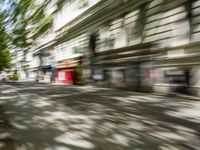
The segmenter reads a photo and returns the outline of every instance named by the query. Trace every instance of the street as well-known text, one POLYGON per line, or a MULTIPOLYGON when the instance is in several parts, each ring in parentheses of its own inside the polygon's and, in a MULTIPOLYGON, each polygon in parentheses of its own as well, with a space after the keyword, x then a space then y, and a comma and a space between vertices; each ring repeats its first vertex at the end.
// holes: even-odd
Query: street
POLYGON ((55 85, 24 82, 0 82, 0 89, 1 90, 0 97, 0 149, 5 150, 96 150, 200 150, 200 101, 171 97, 162 96, 151 94, 136 93, 127 91, 89 86, 77 86, 55 85))

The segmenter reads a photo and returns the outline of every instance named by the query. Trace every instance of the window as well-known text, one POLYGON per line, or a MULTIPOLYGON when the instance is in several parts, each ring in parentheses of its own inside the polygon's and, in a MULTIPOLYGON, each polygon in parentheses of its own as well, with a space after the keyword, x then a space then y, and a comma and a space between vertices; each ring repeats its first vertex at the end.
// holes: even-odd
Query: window
POLYGON ((84 8, 89 6, 89 4, 88 0, 79 0, 78 7, 80 9, 84 8))

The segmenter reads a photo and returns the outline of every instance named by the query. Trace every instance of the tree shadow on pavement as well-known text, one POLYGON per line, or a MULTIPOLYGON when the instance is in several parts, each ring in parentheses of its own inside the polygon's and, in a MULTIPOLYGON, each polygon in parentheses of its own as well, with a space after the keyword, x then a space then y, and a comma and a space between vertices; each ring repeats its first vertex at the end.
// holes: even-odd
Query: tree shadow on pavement
POLYGON ((48 87, 48 89, 41 89, 45 86, 40 85, 36 86, 38 89, 29 89, 24 85, 24 90, 17 88, 8 85, 1 88, 0 100, 2 104, 6 109, 6 113, 9 118, 14 129, 12 134, 16 135, 16 139, 21 141, 20 148, 29 149, 78 150, 154 150, 198 150, 200 146, 200 102, 196 101, 189 101, 176 98, 170 99, 166 97, 115 90, 100 88, 84 88, 79 87, 73 88, 68 88, 60 86, 48 87))
POLYGON ((166 97, 150 95, 129 94, 122 91, 103 91, 104 90, 96 92, 69 96, 60 98, 60 100, 56 99, 55 100, 63 102, 68 107, 72 108, 80 114, 99 116, 93 120, 95 123, 91 136, 93 141, 95 141, 95 136, 97 141, 96 145, 105 145, 110 143, 110 147, 104 149, 151 149, 155 150, 176 149, 184 150, 189 149, 199 149, 200 145, 200 117, 199 119, 200 111, 200 102, 183 100, 174 98, 171 100, 166 97))
POLYGON ((13 142, 11 131, 10 133, 11 125, 9 123, 9 121, 8 121, 3 109, 3 108, 0 104, 0 150, 14 150, 14 140, 13 142))

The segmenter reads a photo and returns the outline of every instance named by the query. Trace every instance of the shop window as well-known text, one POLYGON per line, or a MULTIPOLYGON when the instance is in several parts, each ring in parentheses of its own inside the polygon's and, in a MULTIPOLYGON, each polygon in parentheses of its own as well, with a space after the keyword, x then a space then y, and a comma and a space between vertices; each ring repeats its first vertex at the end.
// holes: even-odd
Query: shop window
POLYGON ((58 73, 58 80, 65 80, 65 72, 63 71, 59 72, 58 73))

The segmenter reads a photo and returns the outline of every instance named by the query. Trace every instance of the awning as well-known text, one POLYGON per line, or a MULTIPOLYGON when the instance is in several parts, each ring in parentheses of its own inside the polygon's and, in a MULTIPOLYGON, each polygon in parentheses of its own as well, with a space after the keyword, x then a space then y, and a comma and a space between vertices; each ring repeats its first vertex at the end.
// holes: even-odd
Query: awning
POLYGON ((49 56, 50 55, 49 52, 39 51, 38 51, 34 53, 33 52, 33 56, 49 56))
POLYGON ((40 69, 44 71, 51 71, 55 70, 55 67, 50 65, 43 65, 45 66, 40 66, 40 69))

